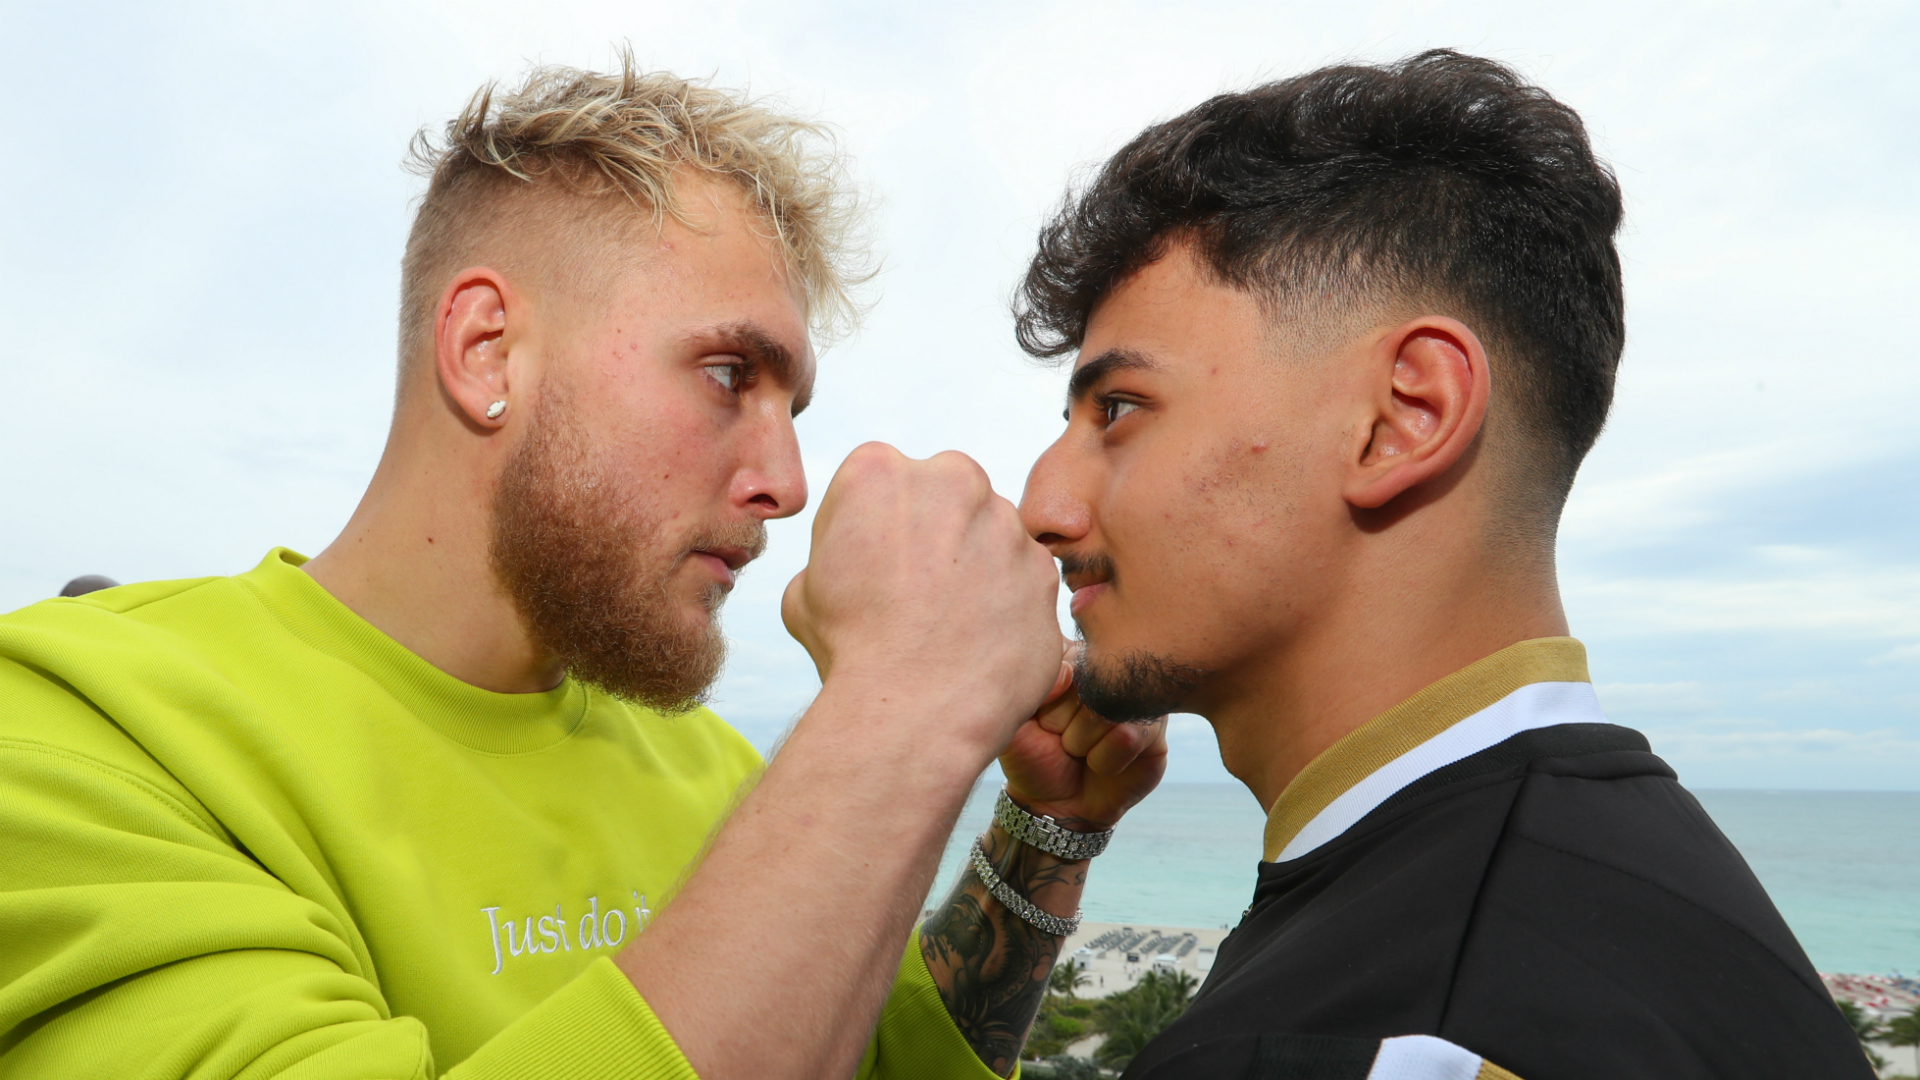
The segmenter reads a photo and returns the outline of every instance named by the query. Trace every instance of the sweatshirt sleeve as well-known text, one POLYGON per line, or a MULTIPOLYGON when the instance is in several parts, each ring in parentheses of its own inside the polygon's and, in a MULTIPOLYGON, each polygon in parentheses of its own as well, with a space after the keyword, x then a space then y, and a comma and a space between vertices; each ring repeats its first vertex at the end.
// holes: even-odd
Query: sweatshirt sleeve
POLYGON ((920 932, 917 927, 909 940, 898 969, 896 980, 857 1074, 857 1080, 999 1080, 998 1074, 989 1069, 959 1032, 927 968, 921 948, 920 932))
MULTIPOLYGON (((289 1080, 428 1080, 437 1074, 424 1024, 390 1012, 358 934, 329 908, 296 894, 262 868, 200 808, 152 780, 57 746, 0 737, 0 1078, 134 1076, 149 1080, 219 1080, 273 1077, 289 1080)), ((581 1080, 695 1080, 693 1071, 627 979, 604 957, 444 1075, 459 1080, 560 1077, 581 1080)))

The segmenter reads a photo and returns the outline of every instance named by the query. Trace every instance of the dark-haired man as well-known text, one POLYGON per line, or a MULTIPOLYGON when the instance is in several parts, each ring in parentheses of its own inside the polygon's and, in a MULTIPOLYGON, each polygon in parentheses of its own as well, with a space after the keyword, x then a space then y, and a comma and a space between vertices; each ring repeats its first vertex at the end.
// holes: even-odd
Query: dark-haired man
POLYGON ((1493 62, 1437 51, 1386 67, 1337 67, 1215 99, 1138 135, 1044 231, 1021 295, 1019 338, 1039 357, 1076 351, 1066 431, 1035 465, 1021 507, 1028 529, 1060 558, 1086 648, 1077 675, 1083 701, 1109 718, 1195 711, 1213 722, 1225 763, 1270 812, 1255 898, 1190 1009, 1131 1062, 1128 1077, 1421 1078, 1868 1077, 1862 1054, 1796 942, 1744 862, 1638 733, 1605 723, 1557 597, 1555 524, 1578 466, 1604 423, 1623 337, 1618 188, 1572 111, 1493 62))

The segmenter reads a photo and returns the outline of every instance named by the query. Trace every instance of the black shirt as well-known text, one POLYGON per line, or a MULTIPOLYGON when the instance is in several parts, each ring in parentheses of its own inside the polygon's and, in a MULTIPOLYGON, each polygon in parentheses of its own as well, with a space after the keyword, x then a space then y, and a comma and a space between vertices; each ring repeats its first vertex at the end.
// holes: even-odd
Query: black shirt
POLYGON ((1381 1038, 1432 1034, 1526 1080, 1872 1078, 1856 1037, 1745 861, 1639 733, 1613 725, 1580 723, 1530 730, 1431 773, 1383 803, 1339 837, 1294 860, 1260 864, 1255 898, 1187 1012, 1140 1053, 1124 1076, 1144 1080, 1188 1077, 1362 1080, 1381 1038))

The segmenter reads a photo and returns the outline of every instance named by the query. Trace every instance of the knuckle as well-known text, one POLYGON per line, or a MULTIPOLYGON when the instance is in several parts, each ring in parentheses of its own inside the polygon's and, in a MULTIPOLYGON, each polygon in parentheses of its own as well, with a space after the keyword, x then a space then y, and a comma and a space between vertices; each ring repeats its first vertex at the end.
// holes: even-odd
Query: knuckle
POLYGON ((905 459, 894 447, 882 442, 871 441, 862 444, 849 453, 845 467, 862 476, 885 476, 897 473, 905 459))
POLYGON ((935 455, 928 462, 937 468, 942 478, 956 486, 961 491, 980 500, 991 493, 991 482, 985 470, 971 457, 959 451, 949 450, 935 455))
POLYGON ((957 450, 946 450, 937 453, 927 460, 932 463, 937 464, 943 468, 951 469, 962 473, 970 470, 978 470, 979 466, 966 454, 957 450))

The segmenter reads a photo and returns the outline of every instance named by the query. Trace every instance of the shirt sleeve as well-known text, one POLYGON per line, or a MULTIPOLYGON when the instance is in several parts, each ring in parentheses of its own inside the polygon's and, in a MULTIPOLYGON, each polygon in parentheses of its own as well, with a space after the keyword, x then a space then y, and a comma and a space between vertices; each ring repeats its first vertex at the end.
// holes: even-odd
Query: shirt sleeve
POLYGON ((902 957, 894 985, 856 1076, 860 1080, 1001 1080, 989 1069, 959 1032, 923 959, 919 928, 915 928, 902 957))
MULTIPOLYGON (((429 1080, 438 1075, 424 1024, 391 1012, 357 933, 329 908, 295 893, 261 867, 199 807, 154 780, 54 745, 0 737, 0 1052, 0 1078, 138 1075, 146 1079, 429 1080)), ((448 1079, 694 1080, 694 1073, 657 1019, 610 960, 602 958, 447 1073, 448 1079)))

